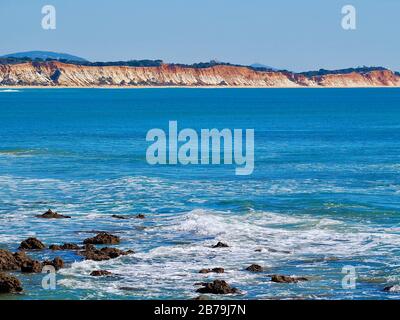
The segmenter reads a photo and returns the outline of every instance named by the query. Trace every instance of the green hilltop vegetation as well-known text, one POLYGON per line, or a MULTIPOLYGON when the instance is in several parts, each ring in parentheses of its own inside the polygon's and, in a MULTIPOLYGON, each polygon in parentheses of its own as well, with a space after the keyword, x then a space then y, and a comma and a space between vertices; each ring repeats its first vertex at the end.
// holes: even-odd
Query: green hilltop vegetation
MULTIPOLYGON (((149 67, 158 67, 164 64, 163 60, 151 60, 147 59, 143 60, 116 61, 104 62, 92 62, 81 59, 79 61, 61 58, 56 59, 54 58, 48 58, 44 59, 38 57, 34 58, 26 56, 27 57, 15 56, 4 56, 0 58, 0 65, 28 63, 40 63, 57 61, 59 62, 83 66, 96 66, 100 67, 109 66, 149 67)), ((253 66, 247 66, 212 60, 212 61, 189 64, 170 63, 169 65, 174 66, 199 69, 207 68, 221 65, 226 66, 246 67, 252 70, 262 72, 274 72, 278 71, 286 73, 297 74, 286 70, 278 70, 271 67, 253 66)), ((348 74, 354 72, 361 73, 365 73, 373 71, 378 71, 389 70, 383 67, 370 67, 365 66, 361 67, 341 69, 337 70, 331 70, 321 69, 317 71, 311 71, 296 73, 307 77, 320 76, 330 74, 348 74)), ((400 72, 395 72, 396 76, 400 76, 400 72)))

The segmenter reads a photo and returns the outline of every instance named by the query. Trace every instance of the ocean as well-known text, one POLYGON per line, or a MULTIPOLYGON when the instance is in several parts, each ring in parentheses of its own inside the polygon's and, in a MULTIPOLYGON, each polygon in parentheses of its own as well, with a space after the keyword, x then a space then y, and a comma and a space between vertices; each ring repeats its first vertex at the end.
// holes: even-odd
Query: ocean
POLYGON ((400 283, 400 89, 218 89, 153 88, 149 89, 36 89, 0 90, 0 248, 16 251, 21 241, 33 235, 46 244, 80 243, 98 231, 106 231, 121 237, 120 249, 133 249, 135 254, 101 262, 85 261, 73 251, 43 251, 28 253, 39 260, 62 257, 67 265, 57 273, 56 290, 44 290, 41 284, 43 274, 12 273, 22 281, 24 292, 18 295, 1 295, 0 299, 191 299, 198 296, 196 283, 222 279, 240 290, 240 294, 217 297, 221 299, 399 299, 400 293, 382 291, 386 286, 400 283), (146 133, 153 128, 167 129, 169 121, 177 120, 179 128, 255 129, 255 165, 253 175, 235 176, 235 165, 149 165, 146 161, 146 133), (307 277, 309 281, 288 284, 270 282, 271 273, 307 277), (72 216, 71 219, 49 220, 34 217, 50 209, 72 216), (224 274, 198 274, 201 268, 224 267, 224 274), (90 271, 104 269, 113 272, 112 277, 91 277, 90 271), (354 287, 346 286, 346 270, 354 270, 354 287), (264 266, 264 272, 253 273, 244 269, 254 263, 264 266), (229 248, 210 248, 219 241, 226 242, 229 248), (132 218, 126 220, 112 219, 114 213, 132 218), (144 214, 146 219, 134 219, 136 214, 144 214))

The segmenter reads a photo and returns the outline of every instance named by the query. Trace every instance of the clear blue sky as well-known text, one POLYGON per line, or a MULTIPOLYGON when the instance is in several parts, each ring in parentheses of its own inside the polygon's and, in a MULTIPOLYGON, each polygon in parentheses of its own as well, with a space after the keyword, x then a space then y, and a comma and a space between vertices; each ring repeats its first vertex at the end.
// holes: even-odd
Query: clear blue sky
POLYGON ((192 63, 214 59, 241 64, 261 63, 275 67, 299 71, 322 68, 332 69, 363 65, 374 66, 381 65, 400 71, 400 0, 187 0, 0 0, 0 54, 33 50, 46 50, 70 53, 92 60, 162 59, 167 62, 192 63), (357 9, 357 31, 346 31, 341 28, 341 7, 352 3, 357 9), (57 10, 57 30, 47 31, 41 28, 41 7, 47 4, 53 4, 57 10))

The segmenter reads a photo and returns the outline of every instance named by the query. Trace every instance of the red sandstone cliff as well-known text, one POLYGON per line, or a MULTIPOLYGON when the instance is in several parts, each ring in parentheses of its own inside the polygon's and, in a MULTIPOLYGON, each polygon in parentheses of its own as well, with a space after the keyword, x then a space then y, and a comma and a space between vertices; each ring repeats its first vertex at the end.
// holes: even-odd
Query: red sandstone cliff
POLYGON ((400 86, 400 77, 389 70, 375 70, 367 72, 358 72, 339 74, 335 73, 315 76, 309 76, 287 72, 268 72, 258 71, 245 67, 221 65, 205 68, 198 68, 184 67, 164 64, 158 67, 96 66, 86 66, 56 62, 36 62, 18 64, 0 65, 0 86, 54 86, 77 87, 122 86, 218 86, 241 87, 363 87, 386 86, 400 86))

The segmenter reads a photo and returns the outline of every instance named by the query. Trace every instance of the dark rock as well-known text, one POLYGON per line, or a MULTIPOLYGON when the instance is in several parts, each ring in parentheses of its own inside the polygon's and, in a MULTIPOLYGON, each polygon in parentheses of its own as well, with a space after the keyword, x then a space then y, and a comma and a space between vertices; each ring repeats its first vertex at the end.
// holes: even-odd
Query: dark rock
POLYGON ((126 252, 122 250, 115 248, 110 248, 106 247, 101 249, 100 252, 108 256, 112 259, 116 258, 120 256, 124 256, 129 254, 133 252, 132 251, 126 252))
POLYGON ((115 214, 111 216, 114 218, 124 220, 129 219, 126 217, 121 215, 117 215, 115 214))
POLYGON ((210 273, 224 273, 224 269, 222 268, 221 268, 205 269, 207 268, 203 269, 202 269, 198 272, 203 274, 210 273))
POLYGON ((32 260, 22 264, 21 268, 21 272, 26 273, 38 273, 42 272, 42 265, 39 261, 33 260, 32 260))
POLYGON ((223 280, 215 280, 211 283, 202 283, 203 288, 200 288, 196 290, 196 292, 201 293, 222 294, 228 294, 237 293, 239 289, 233 288, 223 280))
POLYGON ((115 248, 111 248, 105 247, 100 250, 89 244, 85 246, 85 250, 80 252, 81 255, 87 260, 100 261, 112 259, 122 256, 128 255, 134 253, 132 250, 125 251, 115 248))
POLYGON ((92 271, 90 275, 91 276, 105 276, 112 275, 112 273, 108 271, 104 270, 94 270, 96 271, 92 271))
POLYGON ((20 281, 15 277, 4 273, 0 273, 0 293, 17 293, 22 291, 23 289, 20 281))
POLYGON ((117 236, 110 234, 106 232, 101 232, 94 237, 86 239, 85 239, 83 243, 86 244, 119 244, 120 242, 120 238, 117 236))
POLYGON ((50 244, 49 249, 54 251, 58 251, 62 250, 62 247, 59 245, 51 245, 50 244))
POLYGON ((6 250, 0 249, 0 271, 8 271, 17 270, 20 266, 20 265, 16 260, 15 256, 10 252, 6 250))
POLYGON ((51 261, 47 260, 42 263, 43 266, 50 265, 54 267, 56 269, 54 270, 59 270, 64 267, 64 262, 60 257, 56 257, 51 261))
POLYGON ((13 254, 13 255, 17 265, 20 267, 22 267, 22 265, 27 263, 31 263, 33 260, 29 257, 27 255, 24 251, 20 251, 13 254))
POLYGON ((35 238, 29 238, 25 240, 20 244, 19 250, 41 250, 46 248, 44 244, 39 240, 35 238))
POLYGON ((229 247, 226 243, 220 242, 219 242, 215 245, 211 247, 214 248, 224 248, 229 247))
POLYGON ((49 249, 54 251, 67 250, 78 250, 82 248, 76 244, 69 243, 65 243, 62 245, 51 245, 50 244, 49 249))
POLYGON ((260 272, 264 271, 263 267, 259 265, 255 264, 253 264, 246 268, 247 271, 254 272, 260 272))
POLYGON ((36 217, 48 219, 61 219, 72 218, 69 216, 63 215, 56 212, 54 212, 50 209, 41 215, 37 215, 36 217))
POLYGON ((282 275, 271 275, 271 280, 272 282, 281 283, 296 283, 300 281, 308 281, 308 279, 304 277, 294 277, 282 275))
POLYGON ((388 286, 383 289, 383 291, 388 292, 400 292, 400 285, 391 285, 393 286, 388 286))
POLYGON ((143 214, 139 214, 135 216, 137 217, 135 218, 140 219, 145 219, 145 215, 143 214))

